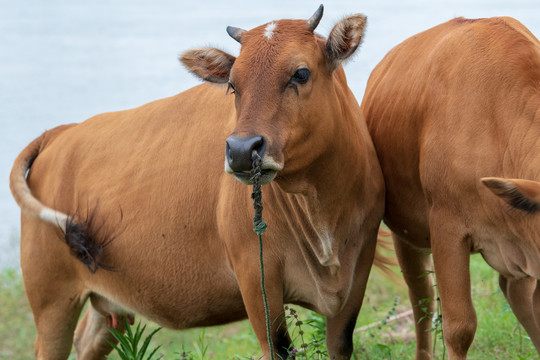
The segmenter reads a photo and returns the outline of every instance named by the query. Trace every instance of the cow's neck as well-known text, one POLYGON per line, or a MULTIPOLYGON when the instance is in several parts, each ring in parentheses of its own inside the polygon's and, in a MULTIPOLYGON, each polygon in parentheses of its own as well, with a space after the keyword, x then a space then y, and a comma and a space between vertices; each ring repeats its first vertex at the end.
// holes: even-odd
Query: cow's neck
MULTIPOLYGON (((336 276, 345 258, 358 256, 361 246, 354 246, 361 234, 361 229, 369 210, 365 206, 373 202, 364 202, 366 196, 375 196, 367 192, 365 181, 370 181, 365 175, 371 165, 368 156, 373 155, 365 146, 360 125, 355 123, 354 126, 343 126, 336 130, 335 139, 313 164, 301 174, 290 178, 291 182, 302 183, 301 190, 298 194, 291 194, 298 207, 310 229, 301 232, 318 261, 314 266, 322 266, 329 276, 336 276), (354 251, 349 251, 344 247, 354 247, 354 251)), ((350 112, 347 116, 354 116, 350 112)), ((286 183, 283 188, 288 188, 286 183)))
MULTIPOLYGON (((289 222, 283 241, 291 241, 291 234, 303 258, 305 271, 302 277, 297 273, 293 274, 293 279, 288 279, 297 286, 292 296, 285 300, 302 304, 310 303, 315 311, 330 316, 337 313, 348 298, 353 285, 355 270, 366 240, 366 233, 376 237, 375 221, 368 221, 373 203, 372 196, 377 196, 370 186, 366 186, 365 172, 371 171, 367 166, 372 164, 367 159, 366 149, 359 149, 362 143, 361 137, 352 142, 342 138, 318 160, 324 167, 315 167, 307 171, 303 180, 305 184, 301 193, 286 193, 278 189, 274 182, 270 184, 275 198, 267 190, 267 200, 279 204, 285 204, 282 208, 276 207, 276 211, 282 211, 277 216, 289 222), (366 223, 373 228, 366 231, 366 223)), ((381 181, 380 175, 373 181, 381 181)), ((378 212, 382 215, 382 207, 378 212)))

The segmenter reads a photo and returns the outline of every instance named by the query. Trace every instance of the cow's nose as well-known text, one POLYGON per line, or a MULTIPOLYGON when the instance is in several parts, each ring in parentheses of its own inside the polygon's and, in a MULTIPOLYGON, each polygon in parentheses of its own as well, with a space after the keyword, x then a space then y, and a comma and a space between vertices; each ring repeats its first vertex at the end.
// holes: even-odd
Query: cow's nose
POLYGON ((236 172, 241 172, 250 171, 252 168, 252 153, 254 150, 258 152, 259 156, 263 157, 264 152, 266 148, 266 142, 262 136, 238 137, 232 136, 226 140, 226 159, 231 169, 236 172))

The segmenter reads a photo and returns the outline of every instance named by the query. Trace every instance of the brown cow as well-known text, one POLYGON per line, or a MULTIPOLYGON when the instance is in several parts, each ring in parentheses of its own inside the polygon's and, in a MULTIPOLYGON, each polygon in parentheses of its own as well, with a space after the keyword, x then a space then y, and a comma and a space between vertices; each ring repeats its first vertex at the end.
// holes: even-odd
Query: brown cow
POLYGON ((260 278, 257 235, 252 231, 253 206, 249 176, 253 149, 262 157, 264 217, 270 227, 263 236, 265 273, 275 352, 285 359, 291 342, 283 321, 284 303, 300 304, 327 317, 327 346, 331 359, 349 359, 352 352, 352 334, 374 256, 379 224, 383 214, 384 186, 376 154, 358 104, 348 86, 341 64, 354 53, 361 41, 366 20, 363 15, 350 16, 337 23, 326 40, 313 33, 322 15, 322 5, 310 20, 278 20, 249 31, 228 27, 228 33, 243 44, 238 59, 212 47, 188 51, 180 58, 187 68, 202 79, 224 85, 204 84, 169 98, 159 100, 135 109, 99 115, 84 122, 55 128, 32 142, 17 158, 11 176, 11 190, 22 210, 21 261, 26 289, 38 331, 35 349, 38 359, 67 359, 74 335, 79 359, 99 359, 109 352, 107 324, 118 327, 120 318, 140 314, 166 327, 178 329, 221 324, 249 317, 266 359, 269 355, 260 278), (76 329, 79 314, 88 297, 92 305, 76 329), (68 245, 58 240, 59 228, 68 245), (223 172, 223 146, 227 147, 223 172))
MULTIPOLYGON (((430 267, 429 250, 431 248, 442 308, 444 337, 452 360, 465 358, 476 329, 476 317, 471 298, 469 263, 470 253, 481 253, 485 260, 500 273, 501 287, 514 312, 526 329, 538 350, 540 343, 540 288, 533 293, 540 272, 540 43, 522 24, 511 18, 497 18, 473 20, 458 18, 411 37, 390 51, 373 72, 369 80, 362 106, 381 164, 387 187, 385 221, 393 232, 397 254, 408 286, 412 304, 434 297, 431 278, 423 276, 430 267)), ((431 359, 430 335, 425 331, 432 326, 428 320, 417 325, 417 359, 431 359)), ((417 321, 426 314, 416 305, 413 310, 417 321)))

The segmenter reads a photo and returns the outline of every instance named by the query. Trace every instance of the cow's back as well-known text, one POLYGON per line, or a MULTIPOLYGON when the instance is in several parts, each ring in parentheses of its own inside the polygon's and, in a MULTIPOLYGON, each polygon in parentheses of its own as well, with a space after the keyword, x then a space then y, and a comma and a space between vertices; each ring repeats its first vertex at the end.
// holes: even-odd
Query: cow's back
MULTIPOLYGON (((216 195, 223 169, 223 139, 230 125, 232 106, 230 99, 225 97, 224 89, 203 85, 175 96, 150 103, 135 109, 99 115, 65 130, 46 145, 32 165, 28 180, 30 186, 35 195, 45 204, 66 213, 83 212, 98 207, 110 213, 100 215, 113 224, 121 211, 124 217, 145 215, 145 209, 152 208, 152 216, 161 220, 169 216, 171 194, 175 194, 175 206, 195 205, 197 197, 216 195), (149 202, 163 204, 162 208, 150 206, 149 202)), ((206 214, 210 209, 199 209, 206 214)), ((197 208, 211 203, 203 202, 197 208)), ((158 220, 156 226, 163 226, 158 220)))
POLYGON ((538 90, 540 75, 540 49, 537 39, 516 20, 509 18, 496 18, 472 20, 457 18, 410 38, 396 47, 384 58, 371 75, 362 105, 382 166, 387 187, 387 201, 386 220, 394 231, 407 238, 415 238, 418 246, 429 247, 428 213, 434 204, 445 207, 457 217, 474 222, 469 215, 485 216, 478 200, 489 192, 482 188, 479 178, 487 176, 524 177, 534 178, 535 174, 515 173, 522 163, 535 161, 534 154, 525 152, 521 145, 538 146, 537 140, 528 129, 538 107, 538 90), (530 59, 531 63, 524 63, 523 58, 530 59))

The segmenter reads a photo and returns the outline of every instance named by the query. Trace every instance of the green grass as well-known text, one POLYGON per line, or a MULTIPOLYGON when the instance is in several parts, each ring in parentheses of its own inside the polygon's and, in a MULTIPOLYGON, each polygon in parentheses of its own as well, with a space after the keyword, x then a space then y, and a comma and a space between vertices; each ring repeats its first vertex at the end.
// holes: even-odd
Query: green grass
MULTIPOLYGON (((469 352, 469 359, 537 359, 538 356, 526 333, 518 323, 504 299, 498 287, 498 276, 477 254, 471 257, 471 269, 473 288, 473 298, 477 312, 478 328, 473 344, 469 352)), ((363 307, 358 320, 357 327, 379 322, 379 325, 355 334, 355 359, 409 359, 414 357, 414 336, 412 320, 393 322, 383 324, 383 320, 395 313, 400 313, 409 309, 407 291, 404 285, 396 285, 376 271, 372 271, 363 307)), ((223 326, 204 329, 193 329, 184 331, 160 330, 153 337, 150 345, 151 349, 160 346, 155 358, 181 360, 220 359, 256 359, 260 357, 260 350, 255 336, 247 320, 223 326), (180 356, 185 352, 192 358, 180 356)), ((36 334, 31 313, 25 295, 20 274, 13 270, 3 270, 0 274, 0 334, 0 359, 20 360, 33 358, 33 344, 36 334)), ((309 342, 313 334, 318 332, 317 328, 303 324, 304 340, 300 339, 299 328, 290 325, 297 348, 303 342, 309 342)), ((320 318, 305 310, 299 310, 298 315, 304 323, 309 319, 320 323, 320 318)), ((143 324, 147 325, 147 335, 156 329, 157 325, 142 319, 143 324)), ((442 343, 438 338, 436 358, 442 359, 443 350, 442 343)), ((111 359, 121 359, 117 353, 111 353, 111 359)))
MULTIPOLYGON (((527 335, 511 311, 498 286, 498 274, 486 264, 480 255, 472 255, 471 262, 472 296, 477 315, 478 326, 474 341, 468 353, 468 359, 538 359, 538 355, 527 335)), ((415 349, 414 334, 414 325, 411 319, 408 323, 402 321, 379 326, 355 335, 355 343, 357 350, 357 359, 393 359, 414 358, 415 349)), ((384 320, 394 306, 399 313, 410 308, 405 285, 398 286, 386 280, 378 272, 372 272, 364 304, 357 323, 358 326, 384 320), (395 306, 395 297, 399 297, 399 304, 395 306)), ((444 351, 442 341, 439 334, 435 359, 443 359, 444 351)), ((447 352, 444 358, 448 359, 447 352)))
POLYGON ((33 319, 23 286, 21 274, 14 270, 4 270, 0 272, 0 359, 30 359, 34 358, 33 346, 36 335, 33 319))

